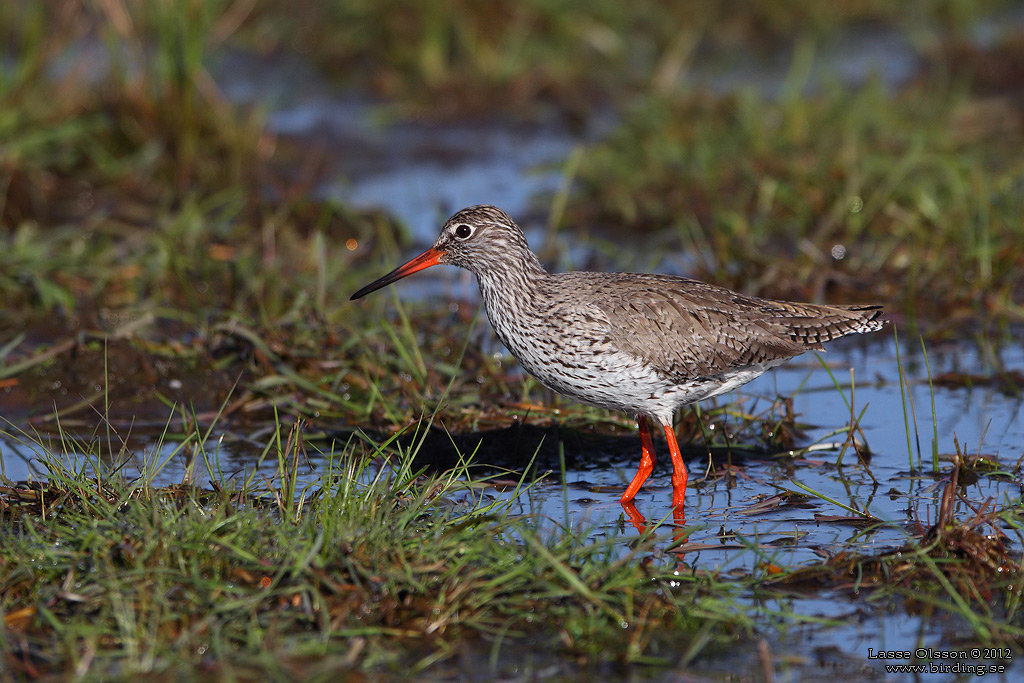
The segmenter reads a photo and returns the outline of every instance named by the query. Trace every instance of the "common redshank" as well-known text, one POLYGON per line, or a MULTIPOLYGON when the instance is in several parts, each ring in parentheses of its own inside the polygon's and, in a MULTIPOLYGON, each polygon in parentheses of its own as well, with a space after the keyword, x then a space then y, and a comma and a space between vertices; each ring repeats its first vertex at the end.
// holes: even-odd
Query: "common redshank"
POLYGON ((884 324, 880 305, 838 306, 788 302, 752 297, 693 279, 657 274, 582 272, 547 273, 529 247, 523 233, 509 215, 492 205, 466 207, 449 218, 432 248, 351 295, 353 300, 430 266, 449 263, 476 274, 487 314, 499 339, 526 370, 548 388, 583 403, 637 415, 642 449, 639 469, 619 500, 629 505, 653 470, 655 459, 651 435, 651 420, 663 427, 673 466, 673 507, 681 513, 688 476, 673 428, 674 413, 681 407, 727 392, 756 378, 769 369, 808 350, 821 350, 823 343, 845 335, 880 330, 884 324))

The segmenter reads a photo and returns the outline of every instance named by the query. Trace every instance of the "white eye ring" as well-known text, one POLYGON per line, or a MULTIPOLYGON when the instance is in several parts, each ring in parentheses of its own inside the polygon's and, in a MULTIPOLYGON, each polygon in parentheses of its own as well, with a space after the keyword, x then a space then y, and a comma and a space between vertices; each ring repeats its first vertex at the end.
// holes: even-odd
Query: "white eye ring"
POLYGON ((459 224, 454 228, 453 233, 457 239, 464 240, 472 236, 474 231, 473 227, 467 224, 459 224))

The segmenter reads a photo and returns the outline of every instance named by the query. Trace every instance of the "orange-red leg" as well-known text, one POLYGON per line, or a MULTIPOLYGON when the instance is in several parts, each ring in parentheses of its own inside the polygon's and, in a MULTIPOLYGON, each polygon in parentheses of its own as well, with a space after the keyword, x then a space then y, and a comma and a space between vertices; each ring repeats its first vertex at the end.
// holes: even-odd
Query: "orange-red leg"
POLYGON ((688 473, 679 448, 673 428, 671 424, 666 424, 664 428, 665 435, 668 442, 673 468, 672 482, 673 486, 673 506, 676 511, 681 513, 686 491, 686 487, 688 479, 688 473))
POLYGON ((655 461, 653 445, 650 432, 650 421, 648 417, 640 415, 638 420, 642 449, 641 461, 635 476, 621 497, 620 502, 624 504, 632 501, 653 470, 655 461))
POLYGON ((647 522, 645 517, 639 511, 633 502, 622 502, 621 504, 630 522, 637 531, 638 533, 643 534, 647 528, 647 522))

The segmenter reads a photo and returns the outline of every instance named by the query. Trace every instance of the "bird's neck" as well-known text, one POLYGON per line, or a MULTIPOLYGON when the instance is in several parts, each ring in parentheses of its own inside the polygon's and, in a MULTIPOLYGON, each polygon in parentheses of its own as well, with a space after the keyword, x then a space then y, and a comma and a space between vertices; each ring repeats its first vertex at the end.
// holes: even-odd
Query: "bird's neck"
POLYGON ((505 258, 489 263, 474 271, 478 279, 480 290, 490 318, 495 327, 499 327, 499 320, 507 319, 532 308, 540 284, 549 276, 533 252, 527 249, 507 253, 505 258))

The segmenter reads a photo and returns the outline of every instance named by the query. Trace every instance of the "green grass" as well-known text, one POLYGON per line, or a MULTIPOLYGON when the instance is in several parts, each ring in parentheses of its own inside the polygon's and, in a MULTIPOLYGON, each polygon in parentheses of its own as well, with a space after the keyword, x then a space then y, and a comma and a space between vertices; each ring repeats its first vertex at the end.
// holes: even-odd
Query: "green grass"
POLYGON ((955 516, 958 464, 939 496, 933 526, 915 531, 900 523, 868 520, 860 533, 868 537, 881 527, 905 529, 905 546, 877 554, 840 550, 818 562, 790 564, 788 550, 731 532, 741 548, 730 562, 713 570, 691 569, 669 550, 687 552, 687 538, 668 543, 664 528, 639 536, 593 530, 555 519, 512 513, 513 492, 498 496, 490 476, 480 476, 471 456, 447 472, 413 469, 422 434, 379 442, 356 435, 343 442, 305 439, 303 424, 278 424, 255 461, 242 472, 224 474, 219 442, 192 417, 190 431, 164 433, 145 457, 116 431, 87 440, 64 433, 45 441, 9 427, 3 438, 29 447, 46 470, 45 484, 0 484, 0 667, 13 676, 75 675, 88 678, 148 674, 238 677, 444 670, 470 658, 476 671, 530 673, 554 666, 568 676, 620 667, 710 666, 738 646, 748 649, 765 634, 803 624, 827 628, 841 624, 795 611, 792 591, 824 590, 876 609, 903 609, 963 625, 975 643, 1013 648, 1024 635, 1019 596, 1020 564, 1010 539, 1021 535, 1016 502, 955 516), (191 484, 155 486, 171 459, 190 459, 191 484), (123 462, 142 457, 141 476, 129 475, 123 462), (518 654, 527 642, 534 655, 527 662, 518 654))
MULTIPOLYGON (((15 676, 123 677, 156 671, 232 678, 432 669, 469 654, 498 674, 526 643, 541 653, 523 667, 567 666, 570 675, 630 665, 686 665, 803 619, 787 608, 787 595, 816 581, 827 591, 867 591, 869 606, 893 604, 950 616, 982 644, 1021 642, 1019 554, 1000 534, 1021 536, 1015 500, 980 512, 946 502, 935 529, 910 529, 905 546, 892 554, 840 555, 809 566, 785 566, 784 553, 747 545, 760 562, 746 571, 680 571, 665 539, 617 535, 603 540, 566 522, 514 515, 466 463, 450 471, 414 472, 411 458, 428 424, 464 433, 528 418, 585 429, 629 430, 627 418, 557 402, 533 381, 511 372, 476 344, 484 325, 477 312, 383 294, 353 305, 346 297, 409 252, 402 228, 387 216, 308 198, 328 169, 308 139, 276 139, 265 130, 262 111, 226 104, 208 74, 220 49, 248 48, 267 55, 293 48, 347 84, 386 98, 387 111, 437 117, 499 111, 521 118, 542 117, 549 106, 571 121, 609 107, 621 116, 615 131, 574 154, 563 191, 551 204, 552 225, 578 228, 649 231, 663 250, 689 254, 694 274, 745 290, 804 299, 872 299, 914 322, 976 334, 1020 320, 1021 200, 1019 105, 984 66, 1020 58, 1014 44, 963 53, 962 28, 1000 3, 937 2, 761 3, 498 3, 335 3, 311 8, 278 1, 138 4, 67 2, 0 6, 0 35, 6 37, 0 96, 0 411, 15 424, 3 438, 39 441, 33 449, 49 466, 46 484, 0 488, 0 646, 15 676), (680 84, 697 51, 772 53, 791 44, 803 59, 844 29, 874 22, 897 28, 922 47, 929 67, 911 86, 891 93, 873 82, 852 91, 829 83, 805 98, 797 59, 785 98, 691 92, 680 84), (255 442, 273 477, 221 473, 211 425, 225 441, 255 442), (152 485, 168 459, 188 458, 196 487, 152 485), (139 479, 125 478, 121 463, 149 451, 154 439, 169 445, 139 479), (96 39, 106 68, 67 58, 67 50, 96 39), (322 465, 305 474, 306 453, 322 465)), ((756 412, 739 404, 703 411, 715 430, 684 415, 682 427, 717 449, 799 450, 799 424, 785 398, 756 412)), ((834 419, 850 446, 863 413, 849 385, 848 413, 834 419)), ((597 257, 603 267, 625 267, 619 237, 597 257)))
POLYGON ((893 312, 919 313, 934 324, 936 309, 951 313, 945 320, 1020 318, 1006 301, 1020 296, 1017 266, 1023 257, 1021 186, 1024 170, 1004 135, 995 132, 965 133, 962 120, 977 103, 960 80, 946 84, 935 78, 901 93, 888 93, 877 83, 855 90, 828 86, 820 95, 771 101, 749 92, 723 97, 706 95, 647 98, 628 111, 612 137, 585 152, 577 173, 578 189, 567 207, 565 225, 590 225, 598 235, 603 229, 676 233, 676 239, 663 248, 688 250, 697 257, 690 272, 719 283, 779 297, 849 299, 885 302, 893 312))
MULTIPOLYGON (((967 641, 982 644, 993 642, 1017 650, 1024 635, 1024 620, 1020 607, 1022 566, 1019 545, 1024 538, 1019 520, 1021 495, 1007 490, 1002 500, 976 500, 962 482, 970 477, 995 476, 1018 481, 1021 475, 1020 461, 1011 469, 980 457, 966 457, 954 435, 955 454, 947 471, 940 470, 937 456, 933 456, 931 470, 926 473, 920 452, 917 416, 912 403, 907 410, 909 382, 902 361, 898 361, 909 452, 911 481, 917 472, 924 480, 935 479, 934 492, 908 495, 915 523, 881 519, 867 506, 848 505, 793 478, 790 484, 852 515, 847 522, 856 524, 865 538, 884 528, 899 529, 906 535, 902 546, 878 553, 842 547, 819 562, 797 566, 774 566, 765 578, 766 587, 820 588, 857 597, 864 591, 867 603, 929 616, 952 617, 971 634, 967 641), (915 442, 919 450, 916 470, 912 456, 915 442), (916 438, 911 442, 910 421, 916 438)), ((930 368, 928 372, 932 424, 938 424, 930 368)), ((878 483, 863 459, 860 464, 878 487, 878 483)), ((851 401, 851 432, 855 423, 851 401)), ((932 443, 932 453, 937 453, 938 443, 932 443)), ((927 351, 922 343, 926 366, 927 351)))
POLYGON ((686 69, 696 50, 772 52, 773 47, 799 37, 832 38, 845 27, 875 24, 907 32, 920 44, 963 34, 965 26, 1008 3, 917 0, 897 5, 877 0, 832 3, 826 8, 814 2, 640 2, 626 5, 608 0, 592 2, 502 1, 484 6, 463 0, 428 0, 411 5, 400 1, 327 3, 299 7, 277 0, 257 1, 238 31, 239 40, 263 50, 299 47, 325 71, 346 83, 369 89, 401 106, 431 117, 470 112, 512 110, 537 112, 540 104, 552 104, 573 116, 585 118, 595 103, 626 101, 654 85, 661 88, 686 69))
MULTIPOLYGON (((472 477, 468 462, 453 471, 430 475, 411 470, 412 451, 391 455, 379 444, 355 439, 324 454, 320 472, 298 487, 300 439, 281 430, 269 440, 265 457, 280 459, 279 476, 268 482, 253 478, 227 480, 217 475, 209 445, 198 432, 190 441, 199 481, 211 478, 213 490, 179 486, 155 489, 150 483, 160 467, 149 468, 149 479, 128 479, 103 463, 96 445, 68 467, 67 456, 37 446, 49 471, 45 485, 0 489, 0 614, 6 627, 0 638, 6 669, 19 675, 71 674, 93 676, 170 672, 238 677, 260 671, 278 676, 290 670, 422 669, 462 653, 466 642, 500 671, 527 638, 542 660, 571 654, 578 666, 636 662, 671 664, 690 647, 692 656, 751 629, 746 617, 728 607, 730 590, 714 590, 702 579, 672 577, 672 563, 638 563, 648 543, 625 555, 617 539, 582 541, 579 531, 516 515, 488 489, 487 480, 472 477)), ((89 444, 68 442, 65 447, 84 450, 89 444)))
MULTIPOLYGON (((1016 649, 1024 633, 1020 610, 1019 501, 960 505, 959 476, 975 465, 962 456, 947 473, 932 511, 928 495, 914 499, 915 517, 935 524, 915 529, 898 520, 884 521, 794 480, 794 486, 855 515, 864 538, 883 528, 903 530, 905 545, 876 554, 840 548, 817 562, 791 564, 788 550, 722 529, 741 548, 723 567, 691 570, 674 552, 692 552, 681 529, 640 534, 590 529, 555 519, 512 513, 511 494, 499 496, 468 455, 452 470, 416 470, 413 463, 426 431, 379 441, 355 433, 343 442, 307 434, 308 424, 278 422, 244 472, 225 473, 212 426, 222 417, 175 409, 154 446, 112 426, 85 439, 59 429, 54 437, 30 436, 11 425, 1 436, 27 446, 48 471, 42 485, 0 483, 0 643, 9 672, 27 676, 72 674, 90 677, 143 674, 247 676, 326 675, 360 671, 434 671, 471 657, 498 675, 516 666, 539 672, 555 662, 567 676, 611 667, 712 666, 722 653, 798 624, 827 628, 841 623, 802 614, 791 596, 819 589, 878 610, 897 609, 962 626, 969 642, 1016 649), (175 458, 188 461, 188 485, 155 486, 164 469, 175 458), (527 642, 535 655, 525 664, 515 653, 527 642), (134 478, 123 467, 130 459, 143 475, 134 478)), ((733 407, 730 420, 779 426, 778 406, 756 420, 733 407)), ((1020 476, 1013 472, 977 470, 981 476, 1020 476)), ((420 431, 439 418, 437 413, 417 423, 420 431)))
MULTIPOLYGON (((403 233, 388 217, 306 198, 324 170, 309 160, 310 140, 275 140, 263 128, 261 112, 229 106, 210 83, 209 65, 224 46, 270 50, 301 43, 314 60, 362 74, 405 102, 471 99, 515 94, 601 92, 601 102, 623 112, 619 128, 575 157, 574 191, 555 198, 552 210, 559 224, 657 231, 660 248, 694 254, 692 274, 751 291, 803 299, 873 299, 898 315, 953 310, 942 321, 1018 321, 1021 200, 1021 168, 997 123, 1004 119, 973 87, 981 81, 940 52, 923 82, 896 94, 871 84, 854 92, 832 86, 813 96, 767 101, 747 92, 721 97, 653 85, 652 78, 680 40, 680 24, 711 46, 757 35, 767 51, 795 37, 811 48, 852 23, 877 20, 906 31, 924 17, 925 30, 942 36, 989 8, 954 2, 916 4, 914 11, 894 12, 883 3, 844 3, 834 18, 806 3, 750 4, 743 13, 726 3, 704 15, 683 7, 517 3, 483 13, 470 4, 430 2, 399 12, 391 4, 353 3, 292 12, 269 0, 250 6, 224 2, 163 6, 131 5, 122 17, 115 3, 79 13, 69 1, 51 24, 43 6, 32 2, 0 12, 13 66, 0 83, 0 325, 0 381, 15 382, 24 395, 13 417, 50 412, 95 394, 98 347, 111 338, 112 365, 126 383, 209 371, 218 394, 208 398, 151 391, 153 419, 167 400, 197 401, 210 410, 237 381, 248 406, 273 399, 284 413, 397 428, 444 394, 446 420, 463 423, 480 404, 539 403, 547 394, 509 374, 471 344, 472 317, 417 302, 406 312, 387 295, 350 305, 346 295, 407 253, 403 233), (98 36, 99 56, 87 78, 61 60, 98 36), (73 402, 44 390, 58 374, 73 402), (582 56, 605 50, 601 70, 582 56), (503 17, 501 40, 493 41, 495 17, 503 17), (837 244, 845 248, 842 261, 827 253, 837 244)), ((634 268, 608 249, 602 267, 634 268)))

